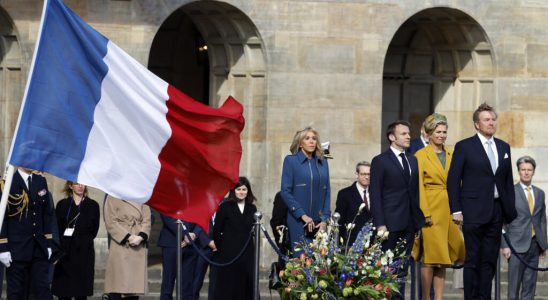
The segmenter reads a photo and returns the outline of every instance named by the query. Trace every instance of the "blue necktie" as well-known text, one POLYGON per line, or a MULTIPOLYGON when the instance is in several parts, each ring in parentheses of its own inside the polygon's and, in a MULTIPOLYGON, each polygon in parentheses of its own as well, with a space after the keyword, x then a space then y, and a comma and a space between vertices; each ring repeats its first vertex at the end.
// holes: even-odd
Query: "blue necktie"
POLYGON ((486 142, 487 144, 487 152, 490 163, 492 168, 493 174, 497 173, 496 172, 497 167, 496 164, 496 160, 494 152, 492 146, 493 141, 491 140, 490 140, 486 142))

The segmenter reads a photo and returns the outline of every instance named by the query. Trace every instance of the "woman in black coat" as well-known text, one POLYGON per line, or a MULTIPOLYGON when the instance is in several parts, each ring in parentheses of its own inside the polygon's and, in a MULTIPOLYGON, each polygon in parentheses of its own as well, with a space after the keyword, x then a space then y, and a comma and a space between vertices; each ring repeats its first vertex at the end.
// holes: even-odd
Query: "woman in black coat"
POLYGON ((93 295, 94 274, 95 264, 94 239, 96 236, 99 228, 100 214, 99 206, 96 201, 87 197, 87 187, 84 185, 68 181, 65 185, 64 191, 67 197, 59 201, 56 208, 56 214, 62 249, 65 253, 56 263, 52 288, 52 293, 61 300, 74 298, 80 300, 93 295))
MULTIPOLYGON (((248 239, 254 222, 254 214, 257 210, 253 203, 256 199, 253 194, 248 180, 244 177, 240 177, 237 184, 229 193, 228 199, 221 204, 216 213, 213 231, 213 236, 217 251, 214 255, 215 262, 225 263, 230 261, 238 255, 248 239)), ((214 273, 216 277, 215 281, 215 295, 209 298, 222 300, 229 299, 237 299, 242 300, 253 299, 253 275, 254 265, 253 244, 251 241, 247 246, 242 256, 235 262, 231 265, 226 267, 216 267, 214 273)))

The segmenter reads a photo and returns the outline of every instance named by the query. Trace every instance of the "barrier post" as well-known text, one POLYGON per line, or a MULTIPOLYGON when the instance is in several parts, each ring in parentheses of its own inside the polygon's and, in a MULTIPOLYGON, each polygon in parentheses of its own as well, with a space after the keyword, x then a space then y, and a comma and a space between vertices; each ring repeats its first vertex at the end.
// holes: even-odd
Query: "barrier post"
POLYGON ((261 212, 257 211, 254 215, 255 223, 255 255, 254 278, 254 292, 253 299, 255 300, 259 300, 260 291, 259 290, 259 274, 260 252, 260 236, 261 224, 260 222, 262 218, 262 216, 261 212))
POLYGON ((499 254, 497 261, 496 271, 495 276, 495 300, 500 300, 501 288, 501 273, 500 268, 501 270, 501 263, 500 256, 499 254))
POLYGON ((183 223, 180 219, 176 221, 177 225, 177 241, 176 250, 177 248, 176 257, 176 267, 177 271, 176 276, 176 299, 178 300, 182 300, 181 290, 182 268, 181 262, 182 260, 182 252, 181 243, 183 239, 182 229, 183 227, 183 223))
POLYGON ((339 245, 339 225, 340 215, 338 212, 334 212, 336 213, 333 213, 332 217, 334 229, 334 234, 333 236, 337 246, 339 245))

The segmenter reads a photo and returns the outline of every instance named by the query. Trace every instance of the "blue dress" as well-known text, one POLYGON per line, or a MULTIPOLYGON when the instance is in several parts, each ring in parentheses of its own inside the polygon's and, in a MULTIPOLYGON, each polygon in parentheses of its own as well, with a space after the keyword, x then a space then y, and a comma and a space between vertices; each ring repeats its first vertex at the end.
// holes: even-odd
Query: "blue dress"
MULTIPOLYGON (((282 172, 281 189, 282 196, 288 208, 287 220, 289 231, 289 235, 292 249, 295 249, 295 242, 300 242, 304 236, 304 223, 301 218, 305 214, 313 219, 316 224, 322 221, 327 221, 330 217, 330 191, 329 170, 327 160, 318 158, 315 156, 309 159, 301 150, 297 154, 285 156, 282 172)), ((301 253, 293 251, 293 257, 301 253)))

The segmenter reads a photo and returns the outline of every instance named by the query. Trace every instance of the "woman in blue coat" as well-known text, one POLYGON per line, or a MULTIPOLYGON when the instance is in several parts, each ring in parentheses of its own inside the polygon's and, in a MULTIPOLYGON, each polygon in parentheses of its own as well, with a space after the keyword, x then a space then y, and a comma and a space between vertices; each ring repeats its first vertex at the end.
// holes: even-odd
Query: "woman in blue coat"
POLYGON ((330 185, 328 164, 320 145, 320 139, 317 131, 309 126, 295 134, 290 150, 292 154, 285 157, 283 165, 281 184, 281 190, 282 196, 288 208, 287 223, 293 256, 297 256, 301 252, 295 252, 296 242, 301 242, 303 237, 309 241, 317 230, 325 230, 327 221, 330 217, 330 185))

